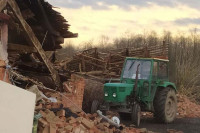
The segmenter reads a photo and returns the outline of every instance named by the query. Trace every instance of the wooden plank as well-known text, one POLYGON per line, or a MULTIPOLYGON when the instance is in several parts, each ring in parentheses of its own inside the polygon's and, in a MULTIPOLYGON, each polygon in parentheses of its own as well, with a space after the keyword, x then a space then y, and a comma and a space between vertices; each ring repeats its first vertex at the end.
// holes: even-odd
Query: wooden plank
POLYGON ((88 59, 100 62, 101 63, 106 63, 106 62, 99 59, 95 58, 82 54, 79 55, 81 59, 81 56, 85 58, 86 59, 88 59))
POLYGON ((33 53, 38 51, 34 48, 36 47, 30 46, 17 44, 9 43, 8 46, 8 50, 11 51, 17 51, 21 53, 33 53))
POLYGON ((90 64, 99 68, 105 69, 105 64, 98 65, 98 64, 93 63, 90 61, 85 60, 85 63, 90 64))
POLYGON ((91 71, 89 72, 79 72, 79 74, 94 75, 98 75, 103 74, 103 71, 91 71))
POLYGON ((7 4, 7 0, 0 0, 0 13, 2 11, 7 4))
POLYGON ((54 80, 56 87, 56 88, 60 88, 58 89, 62 90, 61 85, 60 78, 58 74, 58 73, 53 66, 53 65, 46 56, 44 51, 41 45, 41 44, 35 35, 31 28, 23 18, 19 8, 17 4, 14 0, 8 0, 8 3, 11 8, 16 16, 18 20, 21 25, 26 37, 28 42, 29 42, 29 44, 35 47, 42 59, 46 65, 51 74, 53 80, 54 80))

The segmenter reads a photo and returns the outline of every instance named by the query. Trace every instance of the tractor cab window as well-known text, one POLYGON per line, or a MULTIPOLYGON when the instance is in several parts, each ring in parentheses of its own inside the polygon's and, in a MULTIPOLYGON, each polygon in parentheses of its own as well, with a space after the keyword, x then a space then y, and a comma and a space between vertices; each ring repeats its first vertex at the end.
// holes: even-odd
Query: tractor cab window
POLYGON ((167 79, 168 75, 167 64, 166 62, 159 62, 158 73, 158 78, 161 79, 167 79))
POLYGON ((138 79, 148 79, 150 75, 151 65, 151 61, 139 60, 128 60, 127 59, 126 64, 124 69, 123 78, 135 79, 136 77, 137 66, 139 65, 138 69, 139 71, 138 75, 138 79))

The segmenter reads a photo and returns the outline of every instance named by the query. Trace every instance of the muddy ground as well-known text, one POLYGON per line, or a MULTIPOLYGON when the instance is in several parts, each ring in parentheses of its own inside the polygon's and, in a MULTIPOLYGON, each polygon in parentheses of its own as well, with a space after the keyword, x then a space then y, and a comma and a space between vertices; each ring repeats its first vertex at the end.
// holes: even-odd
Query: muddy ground
MULTIPOLYGON (((158 123, 154 118, 150 117, 151 118, 142 118, 141 123, 139 128, 145 128, 150 131, 162 133, 168 133, 166 132, 170 129, 173 129, 177 131, 181 131, 185 133, 200 133, 200 118, 177 118, 174 122, 170 124, 166 124, 158 123)), ((121 118, 121 123, 125 124, 127 126, 131 126, 132 122, 131 124, 130 116, 129 118, 127 115, 121 118)))

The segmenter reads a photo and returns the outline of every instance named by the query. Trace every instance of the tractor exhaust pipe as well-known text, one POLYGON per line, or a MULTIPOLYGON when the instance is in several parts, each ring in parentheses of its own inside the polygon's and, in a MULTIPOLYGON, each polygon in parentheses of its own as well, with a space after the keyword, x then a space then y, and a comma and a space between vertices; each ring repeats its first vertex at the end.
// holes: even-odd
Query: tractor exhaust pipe
POLYGON ((136 93, 138 81, 139 68, 140 64, 138 64, 136 72, 135 84, 133 90, 134 93, 135 91, 134 96, 134 102, 136 97, 136 93))

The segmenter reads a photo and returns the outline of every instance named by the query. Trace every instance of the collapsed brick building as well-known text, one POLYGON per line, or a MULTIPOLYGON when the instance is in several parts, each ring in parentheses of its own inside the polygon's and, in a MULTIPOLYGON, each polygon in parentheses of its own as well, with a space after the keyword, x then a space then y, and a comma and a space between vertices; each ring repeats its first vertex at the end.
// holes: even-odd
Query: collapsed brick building
POLYGON ((61 90, 62 86, 60 77, 57 71, 52 64, 55 59, 55 50, 62 48, 61 45, 64 41, 65 38, 73 38, 79 35, 73 33, 68 30, 70 26, 61 14, 53 9, 53 6, 47 2, 43 0, 34 0, 30 1, 24 0, 5 0, 0 2, 0 9, 1 39, 1 43, 0 47, 1 53, 0 58, 1 62, 1 70, 4 74, 3 68, 8 69, 8 66, 17 70, 22 75, 34 78, 52 88, 56 88, 61 90))
MULTIPOLYGON (((84 97, 84 90, 87 83, 93 82, 76 75, 73 75, 70 77, 62 73, 62 69, 54 67, 55 54, 55 50, 62 48, 61 45, 64 41, 65 38, 73 38, 78 36, 78 33, 73 33, 68 30, 70 26, 64 18, 60 13, 54 10, 53 6, 44 0, 32 0, 31 2, 26 0, 7 0, 3 1, 0 1, 0 28, 1 32, 0 45, 0 80, 6 81, 19 87, 25 89, 29 89, 32 85, 36 85, 42 88, 50 89, 64 92, 62 97, 60 95, 60 102, 56 105, 52 105, 52 107, 59 107, 61 103, 66 107, 74 108, 79 110, 82 109, 82 104, 84 97)), ((45 108, 51 106, 47 105, 44 105, 45 108)), ((52 96, 53 94, 49 94, 52 96)))
MULTIPOLYGON (((61 44, 63 43, 65 38, 71 38, 79 36, 73 33, 68 30, 70 26, 61 14, 54 10, 52 5, 43 0, 0 0, 0 28, 1 32, 0 37, 0 79, 7 82, 28 90, 30 86, 34 84, 40 88, 40 87, 48 89, 50 88, 56 90, 63 91, 63 93, 59 93, 58 91, 46 90, 42 92, 48 97, 54 97, 57 101, 56 103, 52 102, 45 98, 41 99, 36 102, 36 113, 40 112, 44 116, 39 121, 39 126, 38 130, 40 133, 73 132, 89 131, 92 132, 113 132, 117 130, 105 122, 101 123, 101 118, 97 118, 97 114, 92 115, 83 113, 81 111, 90 106, 92 100, 92 96, 94 93, 99 95, 96 97, 104 98, 103 97, 100 92, 92 89, 100 87, 102 92, 103 83, 96 83, 92 84, 93 81, 73 74, 67 82, 67 77, 54 67, 53 63, 55 59, 55 50, 61 48, 61 44), (66 116, 68 107, 74 112, 81 112, 81 113, 75 116, 79 118, 77 118, 66 116), (60 111, 53 112, 49 110, 57 109, 60 111), (88 91, 84 90, 88 87, 88 91)), ((128 52, 126 48, 121 52, 118 51, 116 54, 112 54, 108 53, 109 57, 103 58, 97 54, 99 54, 96 49, 88 50, 76 55, 74 59, 65 66, 68 70, 92 76, 97 75, 119 76, 124 60, 126 56, 133 56, 145 54, 148 49, 143 48, 138 50, 132 49, 128 52)), ((159 53, 166 54, 162 52, 162 47, 158 50, 151 47, 155 51, 146 56, 148 56, 159 53)), ((144 132, 133 128, 126 128, 124 132, 144 132)), ((182 109, 180 115, 186 116, 185 109, 182 109)), ((194 112, 197 110, 199 115, 199 106, 194 112)), ((180 107, 185 103, 184 99, 180 107)), ((196 106, 191 103, 187 105, 196 106)))

